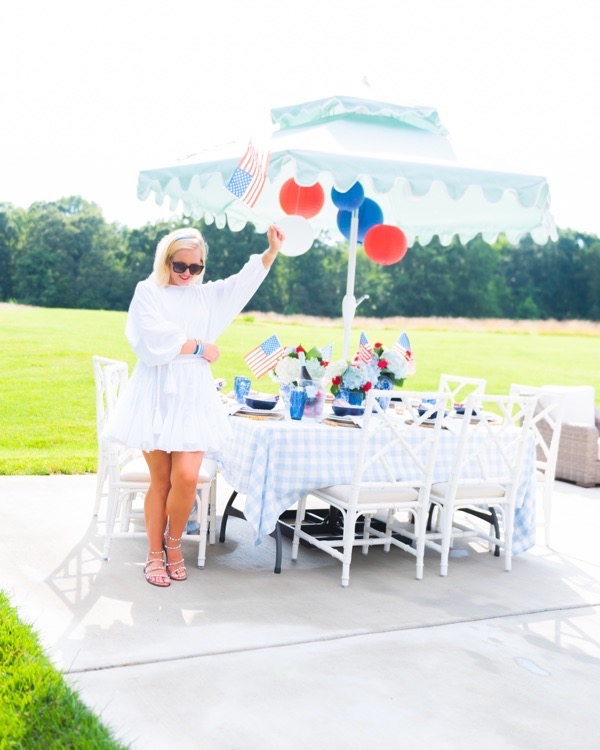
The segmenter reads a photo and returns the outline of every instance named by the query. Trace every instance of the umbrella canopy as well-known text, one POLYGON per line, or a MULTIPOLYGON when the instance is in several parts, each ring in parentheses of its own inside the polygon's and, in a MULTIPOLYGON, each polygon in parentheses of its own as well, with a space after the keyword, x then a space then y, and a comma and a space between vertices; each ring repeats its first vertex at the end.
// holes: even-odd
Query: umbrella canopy
MULTIPOLYGON (((513 244, 528 232, 538 244, 556 237, 556 228, 550 210, 549 186, 544 177, 472 166, 458 161, 436 109, 425 107, 410 107, 352 97, 337 96, 271 110, 275 128, 270 141, 271 160, 265 186, 253 209, 238 200, 225 188, 248 144, 232 143, 201 152, 171 166, 141 171, 138 181, 138 197, 143 200, 153 193, 158 205, 168 198, 174 210, 180 205, 186 213, 222 227, 226 224, 235 232, 251 221, 262 232, 284 215, 280 202, 281 187, 292 177, 300 186, 322 185, 325 195, 323 207, 308 221, 315 234, 324 229, 342 239, 338 226, 338 209, 330 198, 331 187, 343 193, 360 181, 366 197, 376 202, 383 215, 383 223, 401 228, 410 246, 417 239, 425 245, 437 234, 445 246, 457 235, 463 243, 481 233, 485 240, 492 243, 502 231, 513 244)), ((357 303, 354 297, 354 274, 359 212, 353 210, 350 232, 348 283, 343 309, 346 332, 345 357, 347 353, 350 327, 357 303)))

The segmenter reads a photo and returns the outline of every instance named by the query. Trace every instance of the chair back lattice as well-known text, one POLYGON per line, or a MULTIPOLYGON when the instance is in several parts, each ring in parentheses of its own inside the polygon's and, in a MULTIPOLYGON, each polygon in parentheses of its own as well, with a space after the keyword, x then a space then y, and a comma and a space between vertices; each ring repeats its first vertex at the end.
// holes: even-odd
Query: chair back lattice
POLYGON ((99 441, 109 415, 116 404, 119 394, 128 380, 128 366, 126 362, 102 357, 95 355, 92 358, 94 373, 96 397, 96 416, 97 436, 99 441))
POLYGON ((453 497, 458 484, 479 484, 483 481, 503 485, 506 489, 506 494, 514 498, 516 494, 535 405, 538 397, 515 394, 504 396, 478 395, 473 394, 466 399, 464 419, 461 427, 453 473, 450 479, 450 492, 453 497))
POLYGON ((439 391, 445 394, 446 398, 446 406, 451 409, 454 403, 463 403, 470 394, 480 395, 484 394, 486 386, 486 379, 465 377, 456 375, 446 374, 441 374, 438 387, 439 391))
POLYGON ((109 449, 101 437, 110 414, 116 403, 118 396, 128 379, 128 367, 126 362, 94 355, 92 359, 94 374, 96 402, 96 419, 98 450, 97 483, 93 515, 97 517, 102 499, 107 494, 104 487, 108 475, 109 449))
POLYGON ((372 389, 366 399, 362 433, 352 485, 351 501, 357 499, 361 488, 375 489, 379 488, 408 487, 419 489, 430 485, 444 412, 445 396, 438 392, 419 393, 406 391, 387 391, 372 389), (378 399, 386 400, 391 397, 397 408, 403 409, 403 418, 399 418, 396 411, 383 409, 378 399), (420 415, 417 407, 425 399, 430 399, 426 411, 420 415), (420 435, 426 434, 425 440, 415 440, 413 433, 418 429, 420 435), (424 424, 429 428, 425 434, 422 428, 424 424), (379 477, 375 482, 371 477, 379 477), (399 479, 399 474, 405 478, 399 479))
POLYGON ((542 388, 534 387, 518 384, 512 384, 510 388, 510 395, 528 395, 537 397, 530 428, 534 435, 536 446, 536 467, 539 472, 554 479, 561 431, 562 427, 565 397, 565 393, 546 391, 542 388))

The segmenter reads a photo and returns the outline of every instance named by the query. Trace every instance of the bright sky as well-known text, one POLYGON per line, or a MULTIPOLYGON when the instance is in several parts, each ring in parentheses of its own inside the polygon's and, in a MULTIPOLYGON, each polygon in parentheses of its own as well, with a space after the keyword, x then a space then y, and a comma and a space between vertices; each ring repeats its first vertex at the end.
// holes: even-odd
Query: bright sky
POLYGON ((370 94, 359 83, 366 77, 376 95, 399 104, 421 104, 436 107, 458 153, 474 150, 517 170, 546 176, 550 183, 553 211, 558 225, 600 234, 600 202, 596 185, 600 168, 598 141, 600 58, 600 2, 593 0, 306 0, 289 4, 283 0, 52 0, 24 0, 3 3, 0 31, 0 200, 26 208, 33 202, 77 194, 100 205, 107 220, 137 226, 170 213, 136 197, 138 170, 167 165, 195 151, 230 140, 246 140, 270 122, 270 108, 337 94, 370 94))

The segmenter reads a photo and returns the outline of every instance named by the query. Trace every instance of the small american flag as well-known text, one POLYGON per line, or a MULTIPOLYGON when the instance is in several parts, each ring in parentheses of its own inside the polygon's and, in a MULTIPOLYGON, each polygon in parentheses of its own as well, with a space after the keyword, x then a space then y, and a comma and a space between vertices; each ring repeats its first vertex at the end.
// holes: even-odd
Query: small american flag
POLYGON ((269 150, 257 148, 251 140, 247 149, 227 184, 226 189, 248 206, 253 207, 256 203, 263 189, 267 177, 270 155, 269 150))
POLYGON ((333 343, 323 347, 321 350, 323 360, 330 363, 332 355, 333 351, 333 343))
POLYGON ((413 376, 416 372, 416 364, 415 359, 410 347, 410 342, 407 335, 404 331, 399 337, 392 347, 392 349, 402 355, 406 360, 408 364, 408 374, 413 376))
POLYGON ((285 354, 285 350, 280 343, 275 334, 246 354, 244 358, 250 369, 257 378, 261 377, 266 373, 275 368, 279 360, 285 354))
POLYGON ((359 344, 358 359, 366 364, 370 363, 372 356, 372 347, 365 333, 361 332, 359 344))

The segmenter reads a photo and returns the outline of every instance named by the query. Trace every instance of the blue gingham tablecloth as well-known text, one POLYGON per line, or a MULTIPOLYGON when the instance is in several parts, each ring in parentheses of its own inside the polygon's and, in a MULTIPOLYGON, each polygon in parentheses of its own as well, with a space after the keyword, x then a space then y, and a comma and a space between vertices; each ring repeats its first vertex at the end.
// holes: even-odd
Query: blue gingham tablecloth
MULTIPOLYGON (((260 544, 261 538, 274 530, 279 516, 310 491, 334 484, 351 484, 362 430, 343 427, 333 427, 308 419, 293 421, 288 419, 259 421, 231 416, 230 420, 234 435, 227 440, 219 454, 211 457, 217 459, 224 478, 238 493, 246 495, 244 514, 254 531, 256 544, 260 544)), ((527 453, 517 497, 514 524, 513 553, 517 554, 525 551, 535 544, 535 445, 532 437, 527 453)), ((446 481, 449 477, 458 437, 449 430, 442 430, 435 467, 434 481, 446 481)), ((428 437, 433 431, 424 428, 411 432, 415 450, 426 450, 428 437)), ((410 477, 411 460, 407 453, 399 450, 397 454, 398 478, 402 478, 404 469, 410 477)), ((382 479, 375 476, 364 476, 368 480, 382 479)))

